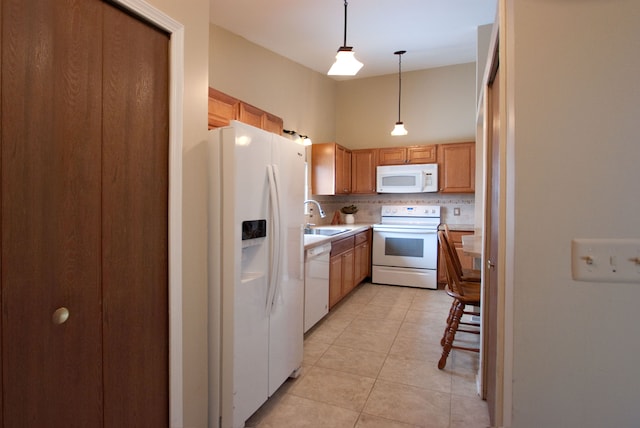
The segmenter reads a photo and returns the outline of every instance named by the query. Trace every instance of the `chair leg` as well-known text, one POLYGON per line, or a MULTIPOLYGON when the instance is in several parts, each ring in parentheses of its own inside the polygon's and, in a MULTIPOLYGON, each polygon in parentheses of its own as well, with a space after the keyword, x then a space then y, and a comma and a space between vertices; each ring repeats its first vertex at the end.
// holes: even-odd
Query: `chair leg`
POLYGON ((459 323, 463 313, 464 313, 465 304, 456 299, 455 310, 453 314, 451 322, 446 333, 445 344, 444 342, 443 348, 442 355, 438 363, 438 368, 442 369, 446 366, 446 362, 449 354, 452 348, 455 337, 456 332, 458 329, 459 323))
POLYGON ((441 346, 444 346, 446 340, 446 336, 453 317, 453 315, 456 309, 456 306, 458 301, 455 299, 453 299, 448 316, 446 321, 446 325, 440 342, 441 346))

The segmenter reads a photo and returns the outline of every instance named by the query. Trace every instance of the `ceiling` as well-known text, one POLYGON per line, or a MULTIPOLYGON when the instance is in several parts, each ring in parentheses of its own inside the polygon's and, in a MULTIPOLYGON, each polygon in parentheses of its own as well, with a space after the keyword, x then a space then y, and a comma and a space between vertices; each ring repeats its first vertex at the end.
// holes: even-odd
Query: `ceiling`
MULTIPOLYGON (((337 80, 368 77, 394 73, 398 72, 398 58, 393 52, 400 50, 408 51, 402 58, 402 72, 472 62, 476 60, 476 26, 492 23, 495 19, 497 0, 349 0, 348 4, 347 29, 347 46, 353 46, 356 58, 365 64, 355 78, 336 77, 337 80)), ((215 24, 254 43, 316 71, 325 74, 333 63, 338 48, 343 44, 344 32, 344 0, 211 0, 210 21, 215 24)))

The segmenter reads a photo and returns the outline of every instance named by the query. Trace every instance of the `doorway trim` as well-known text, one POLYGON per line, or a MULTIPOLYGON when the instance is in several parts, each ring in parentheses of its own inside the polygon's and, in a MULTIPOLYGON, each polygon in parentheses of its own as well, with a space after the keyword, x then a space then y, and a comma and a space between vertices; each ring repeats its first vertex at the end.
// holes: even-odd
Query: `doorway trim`
POLYGON ((170 34, 169 77, 169 204, 168 210, 169 270, 169 300, 168 304, 169 318, 169 418, 171 427, 183 427, 183 352, 182 267, 182 182, 183 122, 184 74, 184 25, 142 0, 108 0, 124 8, 170 34))

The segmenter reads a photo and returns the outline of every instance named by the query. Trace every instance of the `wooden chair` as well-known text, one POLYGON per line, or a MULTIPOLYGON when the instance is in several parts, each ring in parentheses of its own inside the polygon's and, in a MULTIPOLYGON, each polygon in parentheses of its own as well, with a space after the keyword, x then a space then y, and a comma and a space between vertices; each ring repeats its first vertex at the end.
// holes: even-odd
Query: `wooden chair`
MULTIPOLYGON (((457 253, 452 241, 447 234, 448 228, 445 224, 444 231, 444 238, 448 242, 444 243, 441 243, 442 251, 448 251, 453 261, 457 271, 462 280, 461 284, 468 289, 467 292, 473 294, 480 293, 480 279, 479 275, 465 278, 461 276, 462 268, 457 253)), ((447 332, 451 323, 451 320, 456 310, 457 300, 454 299, 451 306, 447 320, 445 331, 441 340, 441 345, 444 346, 446 339, 447 332)), ((464 321, 461 317, 459 324, 466 326, 470 326, 474 329, 470 330, 465 328, 458 328, 458 331, 461 331, 471 333, 476 333, 480 323, 471 321, 464 321)), ((463 315, 478 316, 481 314, 476 310, 463 310, 463 315)))
POLYGON ((444 234, 452 249, 452 256, 454 267, 463 281, 480 282, 481 280, 481 273, 479 270, 471 269, 463 269, 461 262, 458 255, 457 251, 454 246, 453 241, 450 230, 447 224, 443 224, 444 234))
POLYGON ((454 266, 452 254, 455 250, 449 243, 443 231, 438 231, 438 236, 443 252, 445 258, 445 262, 447 281, 446 293, 454 299, 447 322, 447 325, 441 343, 443 347, 442 355, 438 363, 438 368, 443 369, 451 349, 458 349, 476 352, 479 352, 479 347, 463 346, 454 344, 456 333, 459 331, 465 331, 470 333, 479 334, 479 330, 464 330, 460 328, 460 324, 470 324, 478 326, 478 323, 467 323, 462 321, 462 317, 465 313, 475 315, 475 312, 464 311, 468 305, 480 307, 480 285, 476 282, 463 281, 454 266))

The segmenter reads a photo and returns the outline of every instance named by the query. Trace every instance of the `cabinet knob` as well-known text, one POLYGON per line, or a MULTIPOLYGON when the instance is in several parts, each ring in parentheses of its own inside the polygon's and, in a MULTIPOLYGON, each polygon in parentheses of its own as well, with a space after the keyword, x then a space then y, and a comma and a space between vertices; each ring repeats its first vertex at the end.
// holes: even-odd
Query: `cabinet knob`
POLYGON ((68 319, 70 315, 69 310, 65 307, 61 307, 57 309, 53 312, 52 318, 52 322, 56 325, 60 325, 66 322, 68 319))

